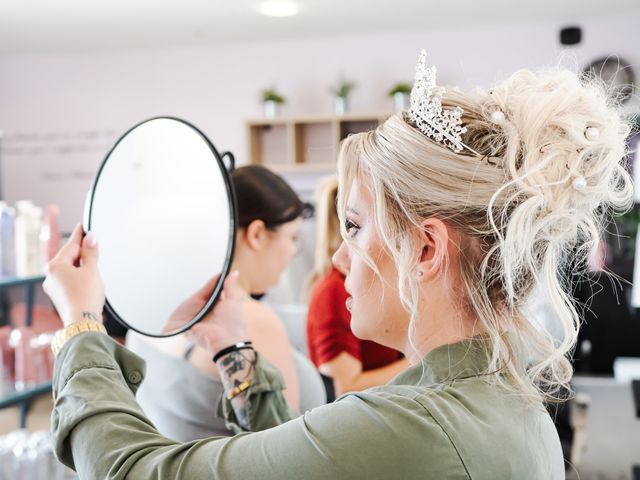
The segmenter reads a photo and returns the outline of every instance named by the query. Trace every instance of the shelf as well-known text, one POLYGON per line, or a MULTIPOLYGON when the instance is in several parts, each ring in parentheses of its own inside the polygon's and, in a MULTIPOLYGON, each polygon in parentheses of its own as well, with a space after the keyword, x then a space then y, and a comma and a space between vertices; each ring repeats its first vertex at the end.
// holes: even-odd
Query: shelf
POLYGON ((339 125, 338 122, 330 121, 322 121, 320 122, 297 122, 293 124, 294 134, 295 155, 294 162, 296 165, 319 164, 324 164, 331 163, 337 156, 337 143, 339 125))
POLYGON ((340 123, 340 137, 341 139, 345 138, 351 134, 366 131, 372 130, 376 128, 379 122, 375 119, 352 119, 346 120, 340 123))
POLYGON ((20 390, 16 390, 13 386, 5 384, 0 387, 0 409, 9 407, 20 404, 31 399, 50 392, 52 391, 52 382, 45 382, 31 387, 20 390))
MULTIPOLYGON (((22 389, 16 390, 13 383, 0 382, 0 408, 5 408, 16 405, 20 405, 20 418, 19 422, 20 428, 25 428, 27 416, 31 399, 52 391, 52 384, 50 381, 35 385, 22 389)), ((33 275, 35 276, 20 277, 10 276, 12 277, 0 276, 0 289, 21 286, 26 287, 26 317, 23 325, 28 327, 32 326, 35 284, 41 284, 45 279, 45 275, 33 275)))
POLYGON ((264 165, 277 173, 328 173, 326 174, 334 173, 336 169, 336 164, 331 162, 326 163, 296 164, 264 165))
POLYGON ((293 117, 262 118, 247 121, 247 135, 249 146, 249 163, 263 165, 279 172, 329 172, 335 169, 336 160, 339 152, 340 141, 349 135, 374 129, 390 115, 389 113, 349 113, 342 115, 312 115, 293 117))
POLYGON ((19 277, 10 277, 0 276, 0 288, 5 287, 11 287, 15 286, 26 285, 40 282, 44 282, 46 276, 42 275, 35 275, 37 276, 19 277))

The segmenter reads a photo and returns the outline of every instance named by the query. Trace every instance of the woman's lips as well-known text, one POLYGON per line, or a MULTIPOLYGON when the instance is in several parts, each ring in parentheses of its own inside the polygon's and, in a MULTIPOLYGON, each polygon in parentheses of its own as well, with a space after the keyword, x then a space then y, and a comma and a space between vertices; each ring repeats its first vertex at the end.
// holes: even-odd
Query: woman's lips
POLYGON ((352 297, 348 297, 345 302, 345 305, 348 311, 351 311, 353 301, 352 297))

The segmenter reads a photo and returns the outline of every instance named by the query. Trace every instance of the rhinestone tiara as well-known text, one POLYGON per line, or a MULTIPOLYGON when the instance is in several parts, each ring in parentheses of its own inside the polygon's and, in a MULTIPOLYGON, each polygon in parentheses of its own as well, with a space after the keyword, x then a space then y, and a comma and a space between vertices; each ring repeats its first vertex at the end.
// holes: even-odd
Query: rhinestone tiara
POLYGON ((461 135, 466 132, 466 128, 462 124, 461 117, 464 109, 457 107, 443 111, 441 103, 445 88, 436 86, 436 66, 426 67, 426 52, 422 49, 416 68, 414 85, 410 97, 410 108, 408 112, 409 118, 422 133, 458 153, 465 148, 476 155, 481 156, 461 141, 461 135))

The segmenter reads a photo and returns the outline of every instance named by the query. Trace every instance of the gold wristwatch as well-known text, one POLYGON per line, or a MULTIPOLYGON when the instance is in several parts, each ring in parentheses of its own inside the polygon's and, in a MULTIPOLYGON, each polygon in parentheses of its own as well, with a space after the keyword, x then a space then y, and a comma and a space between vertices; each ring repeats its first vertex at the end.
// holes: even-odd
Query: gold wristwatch
POLYGON ((85 320, 79 322, 73 323, 62 329, 57 331, 52 340, 51 346, 54 356, 56 356, 65 343, 71 338, 79 334, 79 333, 91 331, 106 333, 105 327, 99 322, 92 320, 85 320))

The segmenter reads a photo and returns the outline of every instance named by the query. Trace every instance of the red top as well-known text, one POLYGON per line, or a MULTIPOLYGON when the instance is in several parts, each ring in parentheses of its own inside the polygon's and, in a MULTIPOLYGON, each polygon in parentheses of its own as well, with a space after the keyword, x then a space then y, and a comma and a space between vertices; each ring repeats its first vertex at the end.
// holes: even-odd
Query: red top
POLYGON ((331 272, 323 278, 317 281, 312 291, 307 318, 307 339, 310 358, 317 367, 332 360, 344 351, 362 362, 364 371, 379 368, 394 362, 402 357, 399 352, 371 341, 360 340, 352 332, 350 326, 350 314, 345 305, 348 295, 344 287, 344 276, 334 267, 331 272))

